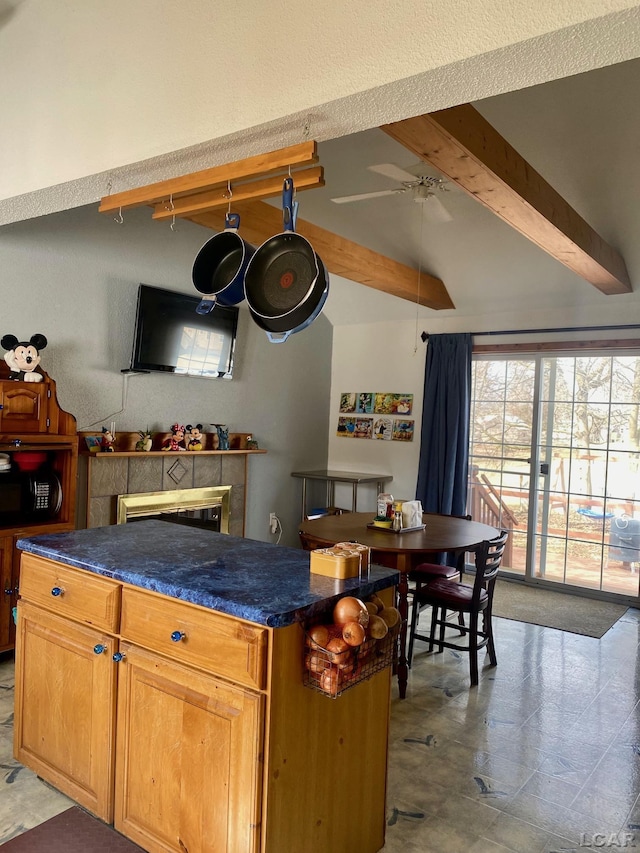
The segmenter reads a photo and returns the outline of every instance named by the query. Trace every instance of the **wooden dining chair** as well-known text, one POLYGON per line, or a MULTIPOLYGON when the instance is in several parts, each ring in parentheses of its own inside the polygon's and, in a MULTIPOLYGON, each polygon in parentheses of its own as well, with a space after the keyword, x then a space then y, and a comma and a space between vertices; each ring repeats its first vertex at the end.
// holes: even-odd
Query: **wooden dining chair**
MULTIPOLYGON (((466 551, 457 555, 456 566, 443 565, 430 562, 422 562, 415 566, 408 574, 408 580, 410 584, 409 592, 415 594, 417 584, 424 585, 436 580, 445 579, 450 580, 461 581, 465 568, 466 551)), ((464 629, 464 615, 461 611, 458 615, 459 626, 464 629)), ((453 516, 458 518, 462 518, 468 521, 472 520, 471 514, 463 516, 453 516)))
POLYGON ((414 596, 409 634, 408 663, 411 667, 414 641, 418 639, 429 643, 429 652, 435 647, 439 653, 446 648, 469 653, 471 685, 478 685, 478 650, 487 647, 491 666, 497 665, 492 622, 492 604, 495 584, 509 533, 503 530, 498 538, 481 543, 473 552, 475 557, 475 576, 473 585, 443 578, 424 583, 417 581, 414 596), (428 636, 420 634, 417 629, 420 610, 428 605, 432 608, 430 632, 428 636), (468 627, 447 619, 447 610, 468 615, 468 627), (457 630, 467 640, 449 637, 445 640, 445 632, 448 628, 457 630))

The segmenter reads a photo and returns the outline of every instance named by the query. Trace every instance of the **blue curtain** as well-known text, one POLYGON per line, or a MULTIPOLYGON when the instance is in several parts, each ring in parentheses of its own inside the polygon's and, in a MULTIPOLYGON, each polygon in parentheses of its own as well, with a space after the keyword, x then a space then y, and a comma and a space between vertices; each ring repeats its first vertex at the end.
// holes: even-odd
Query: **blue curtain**
POLYGON ((435 512, 443 514, 462 515, 466 513, 471 385, 472 338, 470 334, 430 334, 427 351, 419 465, 416 499, 421 501, 425 512, 435 512))

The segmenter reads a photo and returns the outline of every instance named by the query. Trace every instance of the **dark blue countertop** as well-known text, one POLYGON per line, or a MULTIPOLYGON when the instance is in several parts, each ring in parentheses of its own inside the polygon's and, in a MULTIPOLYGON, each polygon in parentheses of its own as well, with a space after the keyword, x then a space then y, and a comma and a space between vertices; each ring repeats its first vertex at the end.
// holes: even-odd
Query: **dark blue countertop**
POLYGON ((152 520, 145 520, 126 524, 21 538, 16 545, 22 550, 75 567, 263 625, 281 627, 322 614, 343 594, 352 594, 362 598, 397 583, 398 571, 372 565, 367 579, 354 578, 339 580, 309 573, 309 552, 232 536, 198 528, 152 520))

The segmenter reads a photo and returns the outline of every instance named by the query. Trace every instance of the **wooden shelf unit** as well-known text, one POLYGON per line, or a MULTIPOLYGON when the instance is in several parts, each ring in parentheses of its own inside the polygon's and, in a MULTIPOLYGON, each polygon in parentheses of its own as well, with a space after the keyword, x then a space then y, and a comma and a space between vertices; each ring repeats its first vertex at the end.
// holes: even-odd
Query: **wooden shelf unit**
POLYGON ((57 399, 55 382, 42 372, 43 382, 29 382, 8 380, 8 367, 2 362, 0 369, 0 452, 14 456, 22 452, 45 451, 50 465, 59 477, 62 488, 62 503, 56 518, 49 521, 26 521, 16 524, 0 525, 0 654, 13 650, 15 643, 15 628, 12 611, 17 602, 19 583, 20 553, 16 548, 17 540, 26 536, 69 531, 75 528, 76 485, 78 448, 75 417, 60 408, 57 399))

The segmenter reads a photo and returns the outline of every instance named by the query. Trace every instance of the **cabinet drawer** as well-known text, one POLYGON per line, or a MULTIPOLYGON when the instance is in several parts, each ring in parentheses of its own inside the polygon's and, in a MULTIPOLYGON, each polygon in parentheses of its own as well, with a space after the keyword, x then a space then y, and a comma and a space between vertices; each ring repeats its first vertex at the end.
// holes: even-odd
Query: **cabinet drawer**
POLYGON ((130 641, 153 651, 166 655, 176 661, 189 664, 249 687, 264 689, 266 681, 266 662, 268 630, 194 605, 125 586, 123 590, 120 635, 130 641))
POLYGON ((21 558, 19 589, 20 596, 62 616, 97 627, 114 633, 118 628, 121 590, 121 584, 88 572, 63 566, 53 561, 24 552, 21 558))

